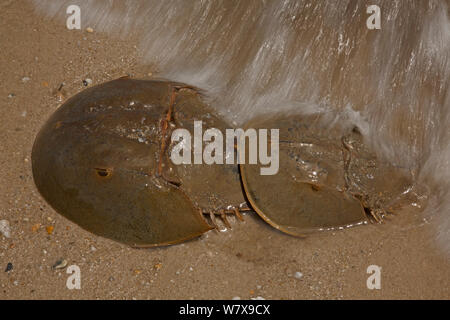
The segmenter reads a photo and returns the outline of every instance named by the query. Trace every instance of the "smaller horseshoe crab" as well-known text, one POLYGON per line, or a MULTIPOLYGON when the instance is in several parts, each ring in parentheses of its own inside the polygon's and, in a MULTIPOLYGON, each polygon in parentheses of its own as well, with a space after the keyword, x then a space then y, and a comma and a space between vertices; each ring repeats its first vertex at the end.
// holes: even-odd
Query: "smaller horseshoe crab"
POLYGON ((412 184, 408 171, 391 165, 378 159, 376 155, 364 144, 362 136, 357 129, 350 131, 336 125, 324 126, 324 115, 315 114, 299 116, 277 115, 261 116, 249 122, 246 128, 280 128, 279 153, 280 168, 278 174, 273 176, 260 175, 259 165, 239 164, 244 190, 253 209, 267 222, 281 231, 296 236, 300 236, 313 231, 332 229, 366 223, 370 217, 380 222, 385 214, 392 210, 412 184))

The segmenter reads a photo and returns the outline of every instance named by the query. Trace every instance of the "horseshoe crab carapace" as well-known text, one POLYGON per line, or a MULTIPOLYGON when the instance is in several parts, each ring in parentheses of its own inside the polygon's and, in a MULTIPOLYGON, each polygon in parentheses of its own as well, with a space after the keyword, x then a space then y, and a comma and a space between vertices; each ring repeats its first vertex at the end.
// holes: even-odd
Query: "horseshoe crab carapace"
POLYGON ((206 127, 225 128, 227 124, 214 114, 202 100, 198 91, 194 88, 180 83, 121 78, 85 90, 65 102, 49 119, 38 134, 33 147, 32 162, 34 181, 41 194, 56 211, 92 233, 137 247, 146 247, 178 243, 196 237, 213 228, 204 218, 204 214, 219 215, 225 220, 227 213, 239 213, 240 205, 245 202, 241 189, 237 166, 178 165, 173 167, 168 159, 170 148, 170 132, 179 126, 193 131, 190 119, 202 120, 206 127))

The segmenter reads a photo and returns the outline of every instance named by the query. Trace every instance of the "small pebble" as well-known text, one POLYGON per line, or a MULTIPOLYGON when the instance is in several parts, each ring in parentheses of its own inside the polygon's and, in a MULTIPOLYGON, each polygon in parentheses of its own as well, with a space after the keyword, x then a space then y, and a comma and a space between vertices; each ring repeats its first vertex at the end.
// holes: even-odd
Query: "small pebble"
POLYGON ((86 30, 88 33, 93 33, 94 31, 94 29, 90 27, 87 27, 86 30))
POLYGON ((240 300, 242 299, 238 296, 236 296, 231 299, 233 300, 240 300))
POLYGON ((257 298, 251 298, 251 300, 266 300, 266 299, 260 296, 255 297, 257 298))
POLYGON ((16 96, 14 93, 10 93, 8 96, 8 98, 12 98, 16 96))
POLYGON ((24 83, 31 80, 31 78, 27 77, 23 77, 22 79, 22 83, 23 81, 24 83))
POLYGON ((0 220, 0 233, 3 234, 4 237, 9 238, 10 238, 11 234, 10 233, 10 224, 8 220, 0 220))
POLYGON ((303 276, 304 275, 300 272, 296 272, 294 275, 295 278, 297 279, 301 279, 303 276))
POLYGON ((10 261, 10 263, 8 263, 6 267, 5 272, 8 272, 12 270, 13 269, 13 265, 10 261))
POLYGON ((46 230, 49 236, 50 235, 52 234, 54 230, 54 226, 48 226, 47 225, 46 230))
POLYGON ((154 269, 157 270, 161 269, 162 267, 162 263, 158 263, 154 265, 154 269))
POLYGON ((58 260, 52 267, 55 270, 59 269, 63 269, 68 265, 67 260, 63 259, 58 260))
POLYGON ((56 93, 56 97, 58 102, 61 102, 65 100, 65 97, 63 93, 59 91, 59 92, 56 93))

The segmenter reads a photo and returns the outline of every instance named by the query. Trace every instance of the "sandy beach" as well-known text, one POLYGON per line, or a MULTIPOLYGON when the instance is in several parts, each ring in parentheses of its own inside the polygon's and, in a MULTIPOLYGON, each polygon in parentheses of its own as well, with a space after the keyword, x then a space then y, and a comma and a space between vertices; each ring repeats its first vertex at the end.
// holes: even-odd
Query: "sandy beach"
POLYGON ((55 212, 40 195, 34 184, 31 169, 31 151, 34 139, 40 128, 64 100, 88 87, 129 74, 134 78, 157 77, 159 72, 154 66, 142 65, 135 39, 116 40, 94 30, 68 30, 64 24, 44 19, 36 14, 31 4, 24 0, 14 1, 0 0, 0 7, 0 118, 0 219, 9 225, 9 234, 0 234, 0 299, 229 299, 236 298, 247 299, 260 297, 266 299, 450 299, 450 260, 434 245, 434 230, 429 217, 420 212, 408 209, 391 216, 382 224, 371 224, 340 231, 317 234, 301 239, 283 234, 268 226, 254 213, 246 213, 244 223, 230 218, 233 229, 221 232, 213 230, 194 240, 179 245, 153 249, 135 249, 92 235, 55 212), (369 290, 366 283, 369 276, 366 269, 371 265, 381 266, 381 289, 369 290), (77 265, 81 272, 81 289, 67 289, 66 282, 69 276, 66 271, 70 265, 77 265), (58 270, 52 267, 60 260, 67 260, 67 266, 58 270))

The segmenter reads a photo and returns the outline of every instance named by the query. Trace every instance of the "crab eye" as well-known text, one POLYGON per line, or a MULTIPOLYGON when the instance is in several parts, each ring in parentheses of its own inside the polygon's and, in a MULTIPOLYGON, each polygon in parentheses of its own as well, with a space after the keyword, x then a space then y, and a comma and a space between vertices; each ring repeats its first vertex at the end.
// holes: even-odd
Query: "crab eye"
POLYGON ((99 177, 104 178, 109 177, 111 175, 112 171, 111 169, 103 168, 95 168, 96 172, 99 177))

